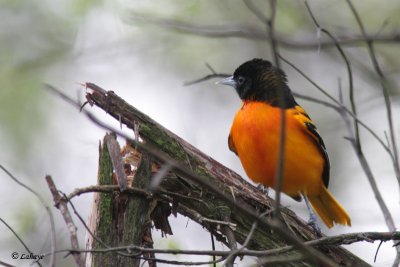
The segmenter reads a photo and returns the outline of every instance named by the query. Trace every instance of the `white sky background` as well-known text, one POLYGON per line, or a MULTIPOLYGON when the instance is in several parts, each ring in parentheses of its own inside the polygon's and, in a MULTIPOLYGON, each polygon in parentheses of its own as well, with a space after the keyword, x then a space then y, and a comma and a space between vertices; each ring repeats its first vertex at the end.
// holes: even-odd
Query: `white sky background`
MULTIPOLYGON (((43 80, 61 89, 70 96, 83 98, 83 92, 78 83, 93 82, 106 89, 111 90, 148 115, 207 154, 246 177, 239 161, 227 148, 227 138, 232 120, 240 102, 233 89, 215 85, 213 80, 185 88, 182 83, 210 74, 205 65, 206 61, 220 72, 231 72, 242 62, 255 57, 270 58, 268 46, 260 47, 258 43, 240 39, 211 39, 181 35, 152 26, 124 22, 124 12, 120 10, 122 3, 107 3, 92 10, 79 21, 71 52, 59 59, 47 70, 43 80)), ((0 161, 18 177, 50 200, 50 196, 43 176, 50 173, 61 191, 68 193, 76 188, 95 184, 97 172, 98 144, 106 132, 94 125, 75 109, 51 94, 45 92, 49 121, 47 127, 40 137, 33 140, 34 158, 24 166, 15 164, 15 160, 9 158, 10 153, 0 153, 0 161)), ((299 100, 315 121, 326 143, 332 164, 330 190, 348 211, 352 219, 352 228, 336 226, 331 231, 323 227, 323 232, 329 236, 343 233, 365 231, 387 231, 381 212, 350 145, 343 137, 347 135, 342 121, 335 112, 315 104, 299 100)), ((1 217, 17 231, 24 232, 22 220, 34 220, 31 232, 23 234, 23 238, 32 250, 39 253, 49 237, 48 222, 45 212, 36 199, 1 173, 0 204, 2 210, 1 217), (37 215, 32 217, 25 217, 32 209, 37 215)), ((320 54, 317 50, 299 54, 294 51, 285 51, 284 55, 293 61, 333 95, 337 95, 337 77, 342 76, 343 88, 347 88, 345 68, 341 61, 334 62, 323 50, 320 54)), ((400 221, 399 210, 399 186, 394 177, 388 157, 368 133, 362 131, 363 147, 385 200, 396 222, 400 221)), ((368 88, 369 81, 365 81, 362 76, 356 74, 355 87, 360 118, 382 136, 387 126, 382 97, 379 91, 368 88)), ((210 235, 194 223, 181 216, 170 220, 174 235, 163 240, 154 232, 155 247, 174 244, 183 249, 210 249, 210 235)), ((379 242, 354 244, 345 247, 375 266, 386 266, 391 264, 395 254, 390 242, 383 244, 378 254, 377 263, 372 262, 379 242)), ((287 73, 291 90, 324 99, 320 93, 286 65, 282 67, 287 73)), ((7 229, 0 225, 0 260, 12 263, 10 255, 12 251, 23 251, 7 229)), ((85 219, 89 215, 93 195, 84 195, 73 201, 85 219)), ((58 210, 52 209, 57 220, 60 248, 69 246, 66 229, 58 210)), ((304 203, 296 203, 285 197, 282 203, 291 207, 304 219, 308 218, 304 203)), ((135 1, 131 5, 134 10, 149 10, 156 7, 143 1, 135 1)), ((175 5, 163 4, 162 15, 182 11, 175 5)), ((95 108, 90 108, 100 117, 118 128, 117 123, 95 108)), ((215 9, 210 15, 215 24, 233 22, 222 17, 218 22, 215 9)), ((71 264, 71 257, 66 260, 61 253, 58 258, 59 266, 71 264)), ((208 260, 208 258, 182 256, 178 259, 193 260, 208 260)), ((80 236, 84 235, 83 226, 76 220, 80 236)), ((4 140, 2 145, 8 152, 13 148, 4 140)), ((394 115, 398 114, 398 102, 394 100, 394 115)), ((394 128, 399 132, 398 116, 394 128)), ((258 23, 249 13, 250 22, 258 23)), ((29 262, 19 262, 18 265, 29 265, 29 262)), ((223 249, 219 243, 216 249, 223 249)), ((83 237, 80 244, 84 248, 83 237)))

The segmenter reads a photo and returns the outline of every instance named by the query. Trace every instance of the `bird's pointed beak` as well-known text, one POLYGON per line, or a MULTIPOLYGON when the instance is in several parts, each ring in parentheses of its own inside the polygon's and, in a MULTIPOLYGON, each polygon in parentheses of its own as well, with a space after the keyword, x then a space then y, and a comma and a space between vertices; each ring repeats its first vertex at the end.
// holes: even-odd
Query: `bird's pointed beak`
POLYGON ((216 82, 216 84, 220 84, 232 86, 232 87, 236 88, 237 84, 233 77, 234 76, 229 76, 231 77, 228 77, 220 81, 216 82))

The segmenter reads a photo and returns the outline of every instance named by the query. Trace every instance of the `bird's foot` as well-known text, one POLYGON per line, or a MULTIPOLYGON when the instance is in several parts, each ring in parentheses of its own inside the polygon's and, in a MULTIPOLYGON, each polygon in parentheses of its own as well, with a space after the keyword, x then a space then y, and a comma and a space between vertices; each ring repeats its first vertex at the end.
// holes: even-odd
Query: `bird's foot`
POLYGON ((269 190, 270 189, 262 184, 258 184, 257 187, 257 189, 263 193, 264 194, 268 196, 269 190))
POLYGON ((303 196, 305 202, 310 216, 308 221, 308 225, 310 225, 314 230, 317 234, 318 236, 322 236, 322 233, 320 227, 319 227, 316 215, 313 210, 310 203, 309 202, 308 198, 304 195, 303 196))
POLYGON ((319 227, 317 219, 315 214, 311 212, 310 217, 307 223, 307 224, 311 226, 317 234, 318 236, 322 236, 322 233, 320 227, 319 227))

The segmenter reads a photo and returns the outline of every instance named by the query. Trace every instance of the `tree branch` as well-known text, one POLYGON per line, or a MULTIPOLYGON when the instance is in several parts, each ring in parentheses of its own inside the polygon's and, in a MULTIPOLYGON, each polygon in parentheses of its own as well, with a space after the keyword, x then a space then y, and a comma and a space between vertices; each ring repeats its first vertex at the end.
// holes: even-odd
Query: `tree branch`
MULTIPOLYGON (((23 246, 26 250, 28 253, 33 254, 32 252, 26 244, 22 239, 14 230, 8 223, 1 218, 0 219, 0 220, 14 235, 23 246)), ((42 267, 42 265, 39 261, 35 261, 35 262, 38 266, 42 267)), ((1 266, 1 262, 0 264, 1 266)))
MULTIPOLYGON (((367 34, 361 19, 356 9, 350 0, 346 0, 359 26, 361 32, 364 39, 367 44, 368 50, 372 63, 373 68, 378 75, 380 80, 381 85, 384 98, 387 116, 389 128, 389 133, 392 145, 393 161, 393 165, 396 177, 400 186, 400 165, 397 146, 394 127, 393 124, 393 119, 390 96, 388 88, 388 83, 382 70, 377 59, 375 51, 373 44, 373 40, 367 39, 367 34)), ((398 250, 398 264, 400 261, 400 250, 398 250)))
MULTIPOLYGON (((51 247, 52 251, 56 251, 56 240, 55 227, 54 218, 52 212, 50 208, 46 203, 46 202, 39 193, 38 193, 30 187, 23 183, 18 179, 8 170, 2 165, 0 163, 0 169, 1 169, 16 183, 30 192, 39 200, 41 204, 45 209, 49 217, 51 233, 51 247)), ((55 267, 55 257, 56 256, 52 255, 50 261, 50 266, 55 267)))
MULTIPOLYGON (((220 250, 192 250, 170 249, 164 249, 150 248, 132 245, 100 249, 82 249, 78 250, 74 249, 63 249, 54 252, 57 253, 62 253, 66 252, 75 253, 87 253, 118 252, 125 252, 137 254, 138 250, 142 253, 149 252, 160 254, 202 255, 209 256, 218 256, 225 257, 231 255, 232 251, 220 250)), ((400 232, 359 232, 355 233, 350 233, 329 237, 322 237, 318 239, 310 241, 306 241, 304 244, 311 246, 315 246, 330 245, 328 246, 347 245, 362 241, 373 243, 375 241, 383 241, 383 242, 400 240, 400 232)), ((263 256, 278 255, 284 254, 294 249, 292 245, 268 250, 252 250, 246 249, 235 252, 237 256, 254 256, 259 257, 263 256)), ((51 253, 45 253, 44 256, 50 255, 51 253)))
MULTIPOLYGON (((49 188, 53 196, 53 200, 57 209, 59 209, 62 215, 67 226, 71 243, 72 248, 78 250, 80 249, 78 240, 77 235, 77 229, 72 219, 71 213, 70 215, 66 202, 63 199, 59 194, 57 189, 51 177, 52 176, 47 175, 45 178, 49 188)), ((78 254, 74 253, 73 256, 78 267, 85 267, 84 262, 80 254, 78 254)))
MULTIPOLYGON (((246 25, 204 25, 194 24, 189 22, 170 19, 150 17, 138 14, 131 13, 130 18, 131 22, 135 22, 151 24, 160 27, 186 34, 190 34, 212 38, 240 38, 259 41, 270 41, 270 36, 264 29, 260 29, 252 26, 246 25)), ((381 43, 400 43, 400 32, 393 32, 388 34, 376 34, 364 36, 355 33, 340 35, 336 36, 338 41, 342 46, 361 46, 367 41, 381 43)), ((311 42, 309 37, 302 40, 293 39, 277 33, 276 36, 276 40, 279 45, 285 48, 291 49, 314 50, 319 47, 322 48, 327 48, 335 46, 335 43, 329 39, 319 39, 311 42)))
MULTIPOLYGON (((274 206, 273 201, 232 171, 223 166, 208 156, 199 151, 189 144, 128 104, 112 92, 94 91, 87 94, 88 99, 94 104, 102 108, 109 114, 133 130, 135 124, 139 126, 138 132, 145 143, 137 142, 116 129, 111 128, 100 121, 87 111, 83 110, 86 115, 98 125, 125 138, 140 150, 151 154, 159 165, 167 163, 171 165, 173 174, 163 179, 160 188, 197 198, 201 198, 206 205, 194 200, 186 199, 183 205, 206 217, 215 220, 222 220, 224 214, 230 214, 232 222, 237 225, 235 232, 236 239, 239 243, 244 244, 252 224, 257 221, 258 225, 253 238, 249 245, 249 249, 266 249, 279 247, 285 244, 294 245, 296 249, 293 253, 303 255, 306 259, 300 262, 298 266, 306 266, 308 261, 313 264, 328 266, 336 265, 320 252, 321 251, 334 261, 367 264, 340 247, 320 247, 316 250, 302 244, 303 240, 311 240, 317 237, 309 226, 286 208, 281 208, 282 216, 291 229, 290 231, 274 221, 264 217, 260 218, 258 210, 263 211, 270 210, 274 206), (293 236, 292 232, 299 233, 297 237, 293 236)), ((218 229, 206 222, 203 226, 213 233, 218 229)), ((179 208, 181 204, 175 200, 172 205, 179 208)), ((94 88, 89 83, 88 88, 94 88)))

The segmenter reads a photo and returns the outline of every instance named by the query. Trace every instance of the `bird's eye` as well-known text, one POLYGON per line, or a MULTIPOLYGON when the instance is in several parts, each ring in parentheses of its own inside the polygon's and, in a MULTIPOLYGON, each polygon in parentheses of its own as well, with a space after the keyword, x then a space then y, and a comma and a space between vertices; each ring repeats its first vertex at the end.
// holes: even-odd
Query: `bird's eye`
POLYGON ((239 76, 237 79, 238 84, 241 85, 245 82, 245 78, 243 76, 239 76))

